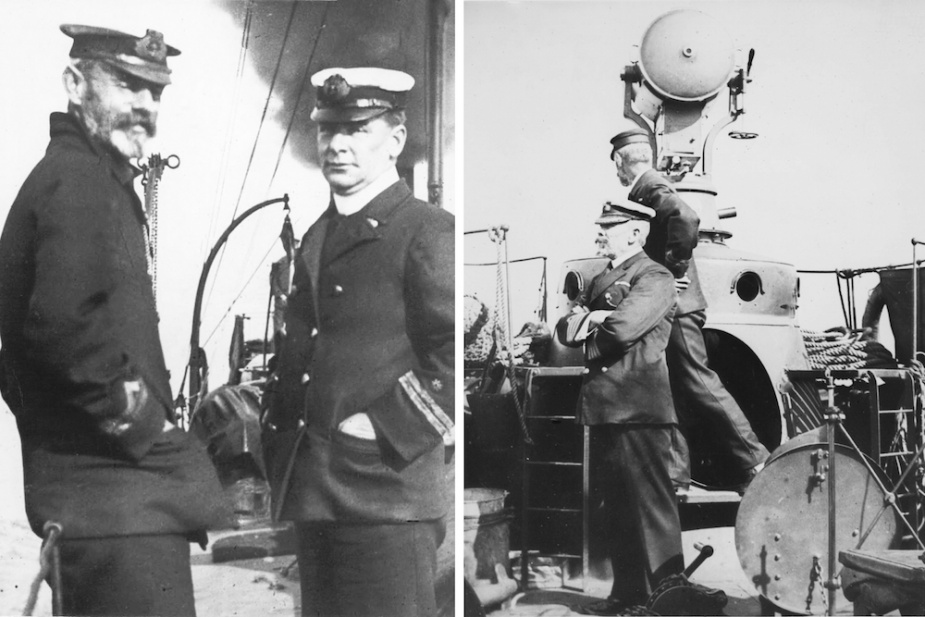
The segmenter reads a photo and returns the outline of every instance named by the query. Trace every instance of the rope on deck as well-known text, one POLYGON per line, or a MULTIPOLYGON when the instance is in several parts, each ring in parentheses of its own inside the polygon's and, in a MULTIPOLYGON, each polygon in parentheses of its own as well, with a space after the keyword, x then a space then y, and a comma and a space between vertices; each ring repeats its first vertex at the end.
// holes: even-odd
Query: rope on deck
POLYGON ((802 330, 803 341, 809 357, 809 364, 812 369, 823 369, 840 370, 857 369, 865 366, 868 358, 868 341, 862 340, 863 332, 838 331, 816 332, 802 330))

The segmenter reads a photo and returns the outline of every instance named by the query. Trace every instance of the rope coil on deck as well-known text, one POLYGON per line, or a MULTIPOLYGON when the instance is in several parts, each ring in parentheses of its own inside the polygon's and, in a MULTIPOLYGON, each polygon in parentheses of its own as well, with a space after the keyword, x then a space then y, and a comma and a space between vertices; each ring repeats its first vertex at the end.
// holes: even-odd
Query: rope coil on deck
POLYGON ((836 370, 857 369, 865 366, 868 358, 868 341, 862 340, 863 332, 854 333, 842 331, 822 332, 822 333, 803 330, 802 334, 805 347, 807 351, 809 363, 812 369, 827 369, 836 370))

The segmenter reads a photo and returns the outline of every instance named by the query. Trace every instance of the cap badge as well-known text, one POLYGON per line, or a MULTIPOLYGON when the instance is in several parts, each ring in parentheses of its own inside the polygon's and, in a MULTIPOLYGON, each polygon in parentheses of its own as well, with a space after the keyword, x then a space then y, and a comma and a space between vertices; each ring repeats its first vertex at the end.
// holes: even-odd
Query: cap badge
POLYGON ((166 60, 167 52, 166 47, 164 43, 163 36, 160 32, 154 30, 148 29, 145 36, 137 41, 135 45, 135 54, 140 58, 151 61, 162 63, 166 60))
POLYGON ((347 99, 351 91, 351 87, 347 81, 339 74, 335 74, 328 77, 324 82, 319 92, 319 99, 328 104, 336 104, 342 102, 347 99))

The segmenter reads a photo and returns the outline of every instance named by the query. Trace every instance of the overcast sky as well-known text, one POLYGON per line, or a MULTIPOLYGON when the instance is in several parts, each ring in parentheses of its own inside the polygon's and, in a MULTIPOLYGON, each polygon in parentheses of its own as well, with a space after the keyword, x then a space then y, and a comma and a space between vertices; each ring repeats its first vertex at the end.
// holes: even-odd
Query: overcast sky
MULTIPOLYGON (((732 233, 731 246, 795 264, 798 269, 858 268, 911 262, 911 236, 925 237, 925 210, 920 203, 925 117, 919 110, 925 91, 925 3, 910 1, 737 1, 704 2, 577 1, 467 2, 465 13, 465 221, 467 230, 508 223, 510 257, 548 256, 550 281, 556 281, 562 260, 593 254, 593 220, 606 198, 625 196, 609 159, 609 139, 624 126, 620 75, 650 23, 670 9, 693 8, 713 16, 733 37, 743 62, 750 47, 757 51, 744 116, 728 128, 760 133, 752 142, 718 138, 713 173, 720 208, 735 207, 739 217, 721 222, 732 233)), ((799 318, 804 327, 820 329, 843 324, 833 277, 803 276, 799 318)), ((516 329, 536 306, 539 265, 513 267, 516 329)), ((466 288, 494 297, 494 269, 466 268, 466 288)), ((466 261, 488 261, 496 251, 484 236, 468 236, 465 242, 466 261)), ((858 280, 858 302, 863 310, 867 289, 878 281, 875 274, 858 280)))

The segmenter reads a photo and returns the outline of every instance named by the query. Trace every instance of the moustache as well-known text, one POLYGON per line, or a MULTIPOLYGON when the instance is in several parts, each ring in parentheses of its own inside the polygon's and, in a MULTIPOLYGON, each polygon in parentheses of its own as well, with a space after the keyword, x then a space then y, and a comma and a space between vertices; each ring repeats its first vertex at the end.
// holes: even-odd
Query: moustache
POLYGON ((120 114, 113 123, 113 129, 122 130, 128 132, 132 130, 135 126, 141 126, 151 138, 156 134, 156 124, 152 117, 146 113, 133 113, 129 114, 120 114))
POLYGON ((612 248, 609 241, 605 238, 598 238, 595 240, 596 250, 596 256, 601 257, 605 257, 611 259, 615 256, 612 248))

